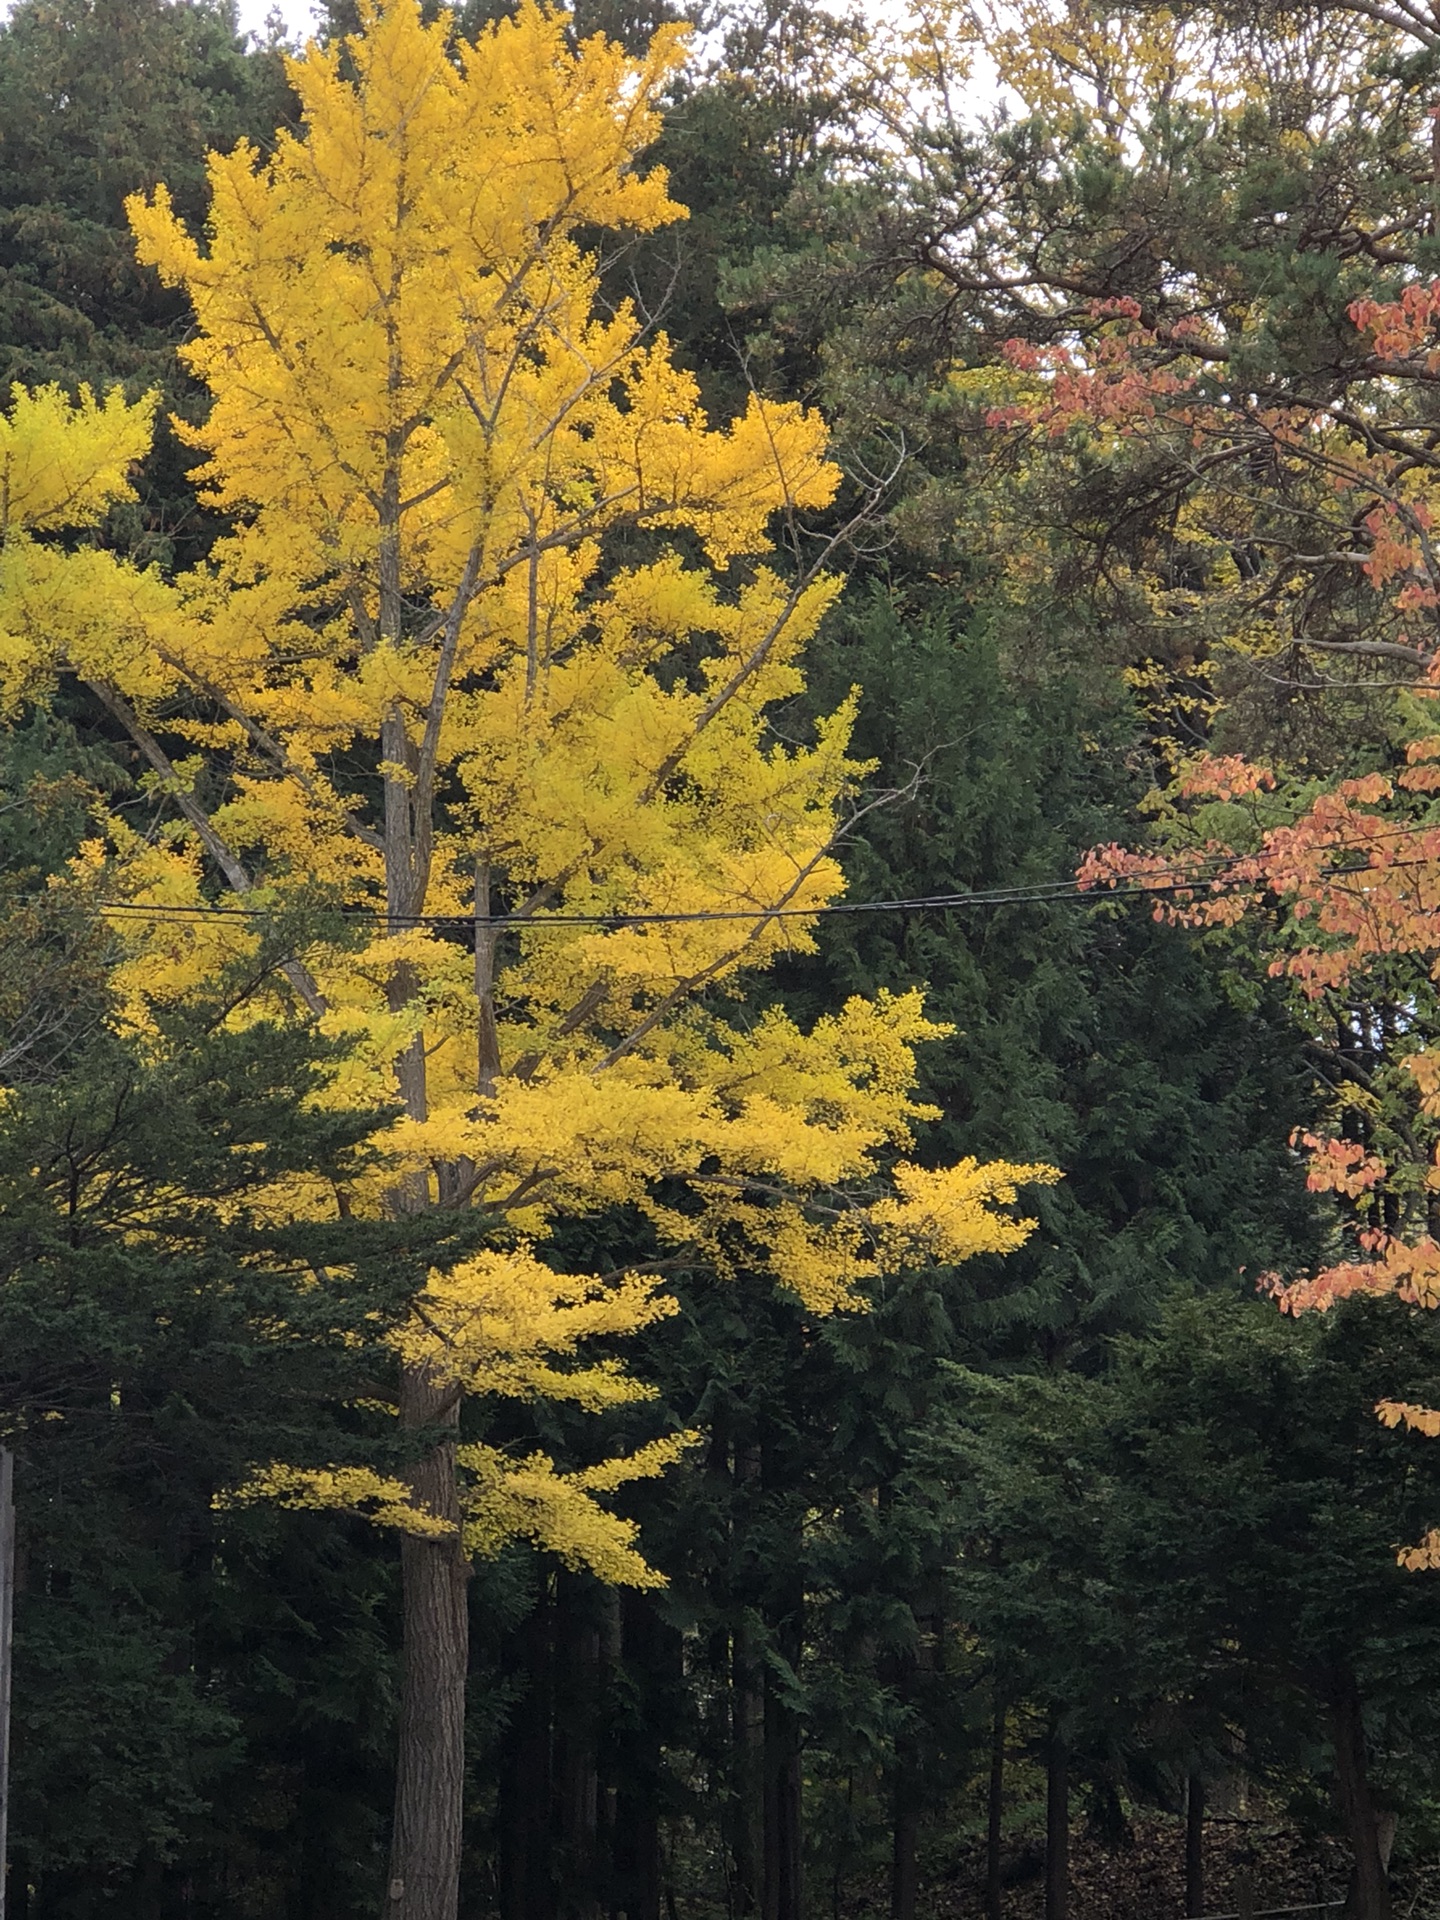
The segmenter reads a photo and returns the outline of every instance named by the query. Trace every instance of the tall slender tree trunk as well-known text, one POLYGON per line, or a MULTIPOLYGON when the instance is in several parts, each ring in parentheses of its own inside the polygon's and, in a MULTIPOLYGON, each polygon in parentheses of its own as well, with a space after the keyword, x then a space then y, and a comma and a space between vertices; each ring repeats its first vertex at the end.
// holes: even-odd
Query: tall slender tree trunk
POLYGON ((8 1821, 9 1800, 13 1629, 17 1584, 17 1547, 13 1449, 0 1447, 0 1920, 5 1920, 9 1874, 8 1821))
POLYGON ((995 1695, 988 1780, 985 1903, 985 1920, 1002 1920, 1003 1889, 1002 1878, 1002 1856, 1007 1726, 1007 1708, 1002 1694, 997 1687, 995 1695))
MULTIPOLYGON (((402 1670, 394 1818, 384 1920, 457 1920, 463 1831, 465 1701, 468 1672, 467 1564, 463 1548, 456 1468, 459 1398, 450 1383, 433 1381, 423 1368, 405 1367, 400 1379, 399 1414, 402 1433, 440 1436, 407 1470, 414 1504, 440 1519, 448 1531, 443 1536, 402 1535, 402 1670)), ((398 1077, 407 1109, 424 1117, 423 1053, 417 1043, 399 1063, 398 1077)), ((396 1211, 417 1210, 427 1202, 418 1189, 395 1195, 396 1211)))
POLYGON ((765 1691, 765 1799, 764 1920, 803 1920, 803 1785, 799 1726, 792 1707, 782 1694, 773 1676, 767 1673, 765 1691))
POLYGON ((557 1680, 555 1723, 555 1806, 561 1868, 558 1909, 562 1920, 599 1920, 599 1744, 602 1645, 593 1602, 576 1575, 563 1573, 558 1577, 555 1613, 555 1665, 557 1680))
MULTIPOLYGON (((402 1432, 442 1436, 408 1470, 413 1501, 442 1520, 449 1531, 443 1537, 402 1536, 402 1673, 394 1820, 383 1920, 457 1920, 463 1833, 464 1731, 468 1654, 467 1579, 455 1469, 460 1402, 450 1386, 433 1382, 423 1368, 405 1367, 400 1378, 399 1410, 402 1432)), ((389 770, 384 781, 384 853, 387 915, 397 931, 424 908, 434 839, 428 799, 412 788, 420 757, 398 704, 382 719, 381 746, 389 770)), ((378 561, 380 633, 391 645, 399 643, 403 629, 399 527, 401 441, 397 440, 387 459, 382 488, 378 561)), ((408 1116, 421 1121, 429 1115, 424 1036, 418 1033, 396 1058, 396 1085, 408 1116)), ((428 1180, 415 1174, 393 1192, 389 1201, 396 1214, 422 1211, 431 1203, 428 1180)), ((396 1013, 409 1009, 418 989, 412 968, 401 963, 387 983, 387 1002, 396 1013)))
POLYGON ((1067 1920, 1069 1887, 1069 1759, 1067 1743, 1057 1714, 1051 1717, 1047 1742, 1047 1803, 1045 1901, 1045 1920, 1067 1920))
POLYGON ((752 1609, 745 1607, 738 1611, 730 1644, 731 1718, 731 1843, 736 1914, 742 1916, 759 1913, 763 1901, 765 1805, 765 1697, 761 1649, 764 1627, 752 1609))
MULTIPOLYGON (((803 1920, 803 1776, 800 1720, 791 1691, 772 1662, 764 1675, 764 1920, 803 1920)), ((804 1591, 800 1563, 800 1540, 796 1537, 787 1542, 791 1570, 779 1605, 770 1623, 774 1649, 798 1680, 802 1665, 804 1622, 804 1591)))
POLYGON ((507 1732, 500 1795, 500 1844, 499 1903, 501 1920, 549 1920, 555 1902, 552 1863, 553 1746, 554 1644, 551 1597, 545 1586, 525 1622, 513 1658, 526 1677, 525 1689, 515 1705, 507 1732))
POLYGON ((918 1897, 919 1784, 915 1767, 908 1763, 908 1756, 896 1766, 892 1815, 891 1920, 915 1920, 918 1897))
POLYGON ((1390 1920, 1391 1910, 1387 1865, 1382 1848, 1380 1821, 1369 1785, 1362 1706, 1354 1675, 1346 1671, 1339 1676, 1332 1695, 1331 1711, 1339 1808, 1354 1859, 1345 1913, 1347 1920, 1390 1920))
POLYGON ((1205 1783, 1199 1773, 1191 1773, 1187 1778, 1186 1801, 1186 1843, 1185 1864, 1186 1912, 1187 1920, 1198 1920, 1205 1912, 1205 1855, 1204 1851, 1205 1783))
POLYGON ((660 1810, 664 1764, 662 1731, 668 1702, 683 1688, 683 1642, 679 1631, 662 1620, 651 1595, 626 1589, 620 1596, 621 1654, 629 1686, 635 1690, 640 1706, 627 1721, 617 1768, 618 1784, 610 1910, 616 1920, 622 1912, 628 1920, 660 1920, 663 1899, 660 1810))
POLYGON ((437 1428, 449 1434, 417 1461, 409 1475, 415 1501, 441 1518, 453 1531, 442 1539, 405 1534, 401 1545, 403 1605, 402 1675, 394 1821, 385 1920, 456 1920, 463 1825, 465 1691, 468 1666, 467 1570, 460 1540, 454 1433, 458 1423, 458 1404, 450 1388, 434 1386, 420 1369, 405 1369, 400 1388, 400 1425, 414 1434, 437 1428))
MULTIPOLYGON (((761 1913, 766 1873, 766 1708, 763 1655, 764 1623, 751 1605, 736 1607, 730 1649, 731 1752, 730 1813, 735 1912, 739 1917, 761 1913)), ((745 1532, 752 1520, 750 1507, 758 1492, 762 1470, 760 1446, 736 1441, 733 1452, 731 1562, 737 1567, 744 1558, 745 1532)))
POLYGON ((946 1640, 943 1612, 933 1598, 927 1611, 923 1602, 913 1603, 916 1639, 897 1666, 897 1692, 908 1713, 896 1738, 893 1786, 891 1920, 915 1920, 919 1890, 919 1841, 926 1807, 926 1757, 933 1749, 934 1689, 943 1666, 946 1640))
POLYGON ((624 1654, 624 1624, 619 1588, 607 1587, 600 1591, 599 1655, 595 1727, 597 1802, 595 1842, 595 1890, 597 1915, 614 1913, 618 1866, 621 1755, 616 1730, 624 1654))

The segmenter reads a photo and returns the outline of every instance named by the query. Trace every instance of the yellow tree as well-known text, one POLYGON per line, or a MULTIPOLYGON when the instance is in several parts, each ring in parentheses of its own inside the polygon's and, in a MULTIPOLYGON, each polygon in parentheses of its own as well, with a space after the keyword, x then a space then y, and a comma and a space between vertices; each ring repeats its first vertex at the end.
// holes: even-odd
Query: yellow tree
POLYGON ((355 921, 354 935, 297 953, 274 992, 353 1046, 328 1096, 343 1102, 398 1091, 405 1115, 387 1134, 390 1175, 374 1192, 275 1194, 290 1209, 476 1207, 497 1224, 487 1251, 430 1281, 395 1337, 398 1419, 411 1440, 404 1478, 270 1465, 247 1492, 365 1511, 402 1531, 404 1670, 388 1917, 453 1920, 459 1869, 467 1555, 523 1533, 612 1580, 651 1578, 599 1495, 674 1455, 673 1441, 579 1475, 459 1439, 467 1394, 566 1394, 591 1407, 641 1391, 610 1363, 577 1361, 584 1340, 631 1331, 669 1306, 653 1274, 560 1274, 543 1248, 554 1221, 626 1203, 647 1215, 659 1245, 694 1265, 766 1267, 820 1311, 854 1303, 881 1266, 1014 1247, 1030 1228, 1005 1212, 1034 1168, 894 1164, 915 1119, 913 1047, 936 1033, 914 993, 853 1001, 803 1030, 779 1011, 744 1017, 743 975, 810 943, 814 915, 841 887, 831 848, 861 768, 847 758, 848 708, 802 745, 782 745, 766 713, 802 687, 798 656, 839 589, 823 542, 808 562, 798 516, 831 503, 838 482, 817 417, 758 398, 725 430, 711 429, 663 337, 646 338, 628 307, 605 310, 586 234, 680 219, 661 173, 638 168, 682 37, 666 29, 639 61, 532 4, 457 51, 447 19, 425 27, 417 0, 362 0, 362 34, 291 64, 303 131, 211 161, 212 208, 203 246, 178 224, 163 188, 130 206, 141 258, 190 295, 196 322, 185 358, 213 395, 198 474, 229 528, 203 567, 169 582, 47 536, 92 521, 119 493, 148 432, 148 410, 18 394, 7 426, 0 648, 12 699, 74 674, 92 689, 140 751, 168 824, 146 838, 113 819, 85 855, 124 907, 117 986, 134 1007, 186 992, 268 914, 321 894, 355 921), (766 564, 777 515, 791 536, 786 565, 766 564))

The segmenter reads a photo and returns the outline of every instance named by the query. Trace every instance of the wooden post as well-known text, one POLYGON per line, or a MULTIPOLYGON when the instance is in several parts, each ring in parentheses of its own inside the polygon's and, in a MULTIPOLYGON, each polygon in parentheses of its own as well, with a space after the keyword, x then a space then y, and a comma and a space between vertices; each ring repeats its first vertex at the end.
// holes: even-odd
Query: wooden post
POLYGON ((8 1862, 8 1822, 11 1685, 16 1545, 14 1495, 14 1454, 9 1448, 0 1447, 0 1920, 5 1920, 8 1862))

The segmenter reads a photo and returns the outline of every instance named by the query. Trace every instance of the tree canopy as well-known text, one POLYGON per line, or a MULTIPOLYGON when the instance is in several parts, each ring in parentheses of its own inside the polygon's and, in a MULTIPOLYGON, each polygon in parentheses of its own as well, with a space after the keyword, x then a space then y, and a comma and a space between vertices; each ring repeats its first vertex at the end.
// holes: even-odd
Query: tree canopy
POLYGON ((1126 1920, 1324 1901, 1366 1920, 1434 1899, 1437 1496, 1436 758, 1437 30, 1427 8, 951 2, 883 22, 794 0, 727 0, 687 26, 669 5, 334 0, 306 50, 241 32, 222 0, 17 0, 0 29, 0 1438, 20 1501, 9 1902, 21 1916, 433 1920, 811 1920, 953 1900, 991 1920, 1126 1920))

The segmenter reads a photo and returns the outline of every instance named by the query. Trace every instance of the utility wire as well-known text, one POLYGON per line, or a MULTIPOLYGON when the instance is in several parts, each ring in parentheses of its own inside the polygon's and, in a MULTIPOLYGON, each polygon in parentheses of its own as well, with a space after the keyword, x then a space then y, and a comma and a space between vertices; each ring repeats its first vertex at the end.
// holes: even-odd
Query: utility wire
MULTIPOLYGON (((1115 899, 1221 892, 1257 884, 1253 878, 1230 871, 1255 856, 1240 854, 1215 858, 1188 868, 1156 869, 1156 881, 1083 887, 1077 879, 1046 881, 1023 886, 875 900, 825 902, 816 905, 630 912, 535 913, 390 915, 378 908, 338 908, 336 918, 402 930, 522 930, 579 927, 616 931, 638 927, 715 922, 751 922, 850 915, 959 911, 1007 906, 1066 903, 1094 907, 1115 899)), ((100 913, 183 925, 218 918, 261 919, 274 917, 275 907, 221 906, 105 901, 98 904, 100 913)), ((1328 869, 1324 878, 1432 866, 1432 861, 1390 861, 1379 867, 1365 861, 1328 869)))

